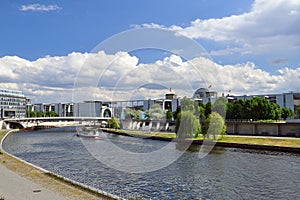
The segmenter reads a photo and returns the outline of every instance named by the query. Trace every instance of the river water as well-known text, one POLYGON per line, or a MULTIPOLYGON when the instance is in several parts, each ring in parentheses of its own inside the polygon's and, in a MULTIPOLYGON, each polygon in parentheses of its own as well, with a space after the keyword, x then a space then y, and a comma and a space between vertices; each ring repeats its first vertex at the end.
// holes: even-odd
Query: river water
MULTIPOLYGON (((75 136, 75 128, 66 130, 62 129, 44 131, 9 134, 2 146, 6 151, 31 163, 63 176, 98 189, 126 198, 161 199, 294 199, 300 199, 300 154, 253 150, 245 150, 230 148, 216 148, 203 158, 199 158, 199 146, 193 146, 178 159, 168 166, 155 171, 142 173, 132 173, 124 172, 111 168, 93 157, 84 144, 83 139, 75 136)), ((143 153, 156 150, 165 146, 168 142, 113 135, 108 133, 102 133, 113 143, 121 148, 135 152, 143 153)), ((100 141, 88 139, 89 144, 99 149, 104 145, 100 141)), ((181 154, 183 150, 178 150, 174 145, 173 154, 181 154)))

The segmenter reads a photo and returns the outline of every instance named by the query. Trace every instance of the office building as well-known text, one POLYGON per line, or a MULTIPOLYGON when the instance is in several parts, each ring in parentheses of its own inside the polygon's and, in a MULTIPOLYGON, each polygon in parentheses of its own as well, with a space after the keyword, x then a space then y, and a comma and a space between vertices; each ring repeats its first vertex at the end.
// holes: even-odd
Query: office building
POLYGON ((21 91, 17 90, 6 89, 0 88, 0 103, 1 117, 2 119, 7 118, 11 118, 18 117, 22 118, 25 117, 26 113, 26 106, 27 100, 25 96, 21 91))

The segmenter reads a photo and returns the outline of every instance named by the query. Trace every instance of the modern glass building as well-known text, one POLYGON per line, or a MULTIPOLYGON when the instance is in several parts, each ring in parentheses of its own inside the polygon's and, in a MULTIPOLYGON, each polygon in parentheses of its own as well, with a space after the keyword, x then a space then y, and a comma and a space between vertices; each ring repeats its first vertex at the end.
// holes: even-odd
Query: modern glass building
POLYGON ((0 104, 1 116, 2 120, 3 118, 22 117, 20 118, 25 117, 26 113, 26 98, 24 94, 20 91, 16 90, 6 89, 0 88, 0 104))

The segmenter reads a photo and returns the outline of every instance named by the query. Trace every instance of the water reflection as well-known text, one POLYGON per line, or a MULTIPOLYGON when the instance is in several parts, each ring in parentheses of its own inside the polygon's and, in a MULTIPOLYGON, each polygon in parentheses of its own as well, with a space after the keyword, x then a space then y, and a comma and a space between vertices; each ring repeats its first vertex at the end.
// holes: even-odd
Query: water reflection
MULTIPOLYGON (((196 152, 200 152, 200 151, 202 147, 202 151, 204 147, 205 149, 205 146, 204 145, 194 144, 187 145, 187 144, 179 142, 177 142, 176 145, 176 149, 181 151, 196 152)), ((224 154, 226 150, 226 148, 217 146, 214 146, 212 150, 208 153, 211 154, 224 154)))

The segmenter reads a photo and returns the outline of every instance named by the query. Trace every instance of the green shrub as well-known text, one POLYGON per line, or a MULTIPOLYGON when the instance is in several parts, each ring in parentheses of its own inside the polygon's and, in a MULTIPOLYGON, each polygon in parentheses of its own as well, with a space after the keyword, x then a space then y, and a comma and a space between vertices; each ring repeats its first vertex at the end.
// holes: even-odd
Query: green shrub
POLYGON ((120 122, 119 118, 113 118, 108 121, 108 126, 109 128, 120 129, 120 122))

